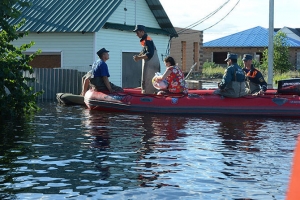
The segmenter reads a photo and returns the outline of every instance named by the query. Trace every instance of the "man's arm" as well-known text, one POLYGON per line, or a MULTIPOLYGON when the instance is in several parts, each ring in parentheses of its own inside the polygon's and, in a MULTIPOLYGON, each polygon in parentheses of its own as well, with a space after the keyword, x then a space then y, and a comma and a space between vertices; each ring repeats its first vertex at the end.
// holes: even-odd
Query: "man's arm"
POLYGON ((103 76, 102 78, 103 78, 104 83, 111 94, 112 93, 114 92, 111 87, 109 80, 107 76, 103 76))
POLYGON ((262 76, 261 72, 258 71, 256 79, 257 78, 259 82, 259 86, 260 85, 262 91, 265 92, 267 89, 267 84, 263 77, 263 74, 262 76))
POLYGON ((133 58, 135 62, 136 62, 143 59, 148 59, 147 55, 145 54, 141 55, 134 55, 133 58))
POLYGON ((232 79, 232 69, 233 69, 232 67, 228 67, 226 70, 222 80, 218 86, 220 89, 225 89, 225 88, 228 82, 229 83, 232 79))

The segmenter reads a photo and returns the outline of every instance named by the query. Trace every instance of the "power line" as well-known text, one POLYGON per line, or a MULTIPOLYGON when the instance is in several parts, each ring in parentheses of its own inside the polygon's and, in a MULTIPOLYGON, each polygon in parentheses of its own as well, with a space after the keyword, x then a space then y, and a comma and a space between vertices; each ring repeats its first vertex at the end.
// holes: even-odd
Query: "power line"
MULTIPOLYGON (((237 1, 237 2, 231 10, 222 18, 214 24, 202 30, 199 30, 203 32, 204 31, 211 28, 219 23, 223 20, 235 9, 238 4, 239 4, 240 0, 237 1)), ((195 32, 184 33, 182 32, 177 34, 188 34, 199 33, 199 31, 195 31, 195 32)))
POLYGON ((225 18, 233 11, 240 1, 241 0, 238 0, 238 1, 230 11, 222 18, 217 22, 214 24, 205 29, 201 30, 204 31, 208 29, 211 28, 216 25, 220 22, 225 18))
MULTIPOLYGON (((229 0, 226 2, 217 9, 205 17, 198 21, 177 32, 179 34, 177 35, 184 34, 188 34, 199 33, 199 31, 191 32, 187 33, 183 33, 186 31, 198 25, 211 17, 225 6, 230 0, 229 0)), ((238 0, 238 1, 230 11, 222 18, 219 21, 205 29, 201 30, 202 32, 210 28, 211 28, 216 25, 227 17, 236 7, 240 1, 241 0, 238 0)), ((169 55, 170 50, 171 46, 171 39, 173 38, 170 38, 166 51, 166 55, 169 55)), ((163 57, 163 54, 162 55, 163 57)))
POLYGON ((186 31, 187 30, 192 28, 202 23, 214 15, 224 7, 230 0, 227 1, 214 11, 209 14, 203 18, 192 24, 183 29, 182 29, 176 33, 180 34, 186 31))

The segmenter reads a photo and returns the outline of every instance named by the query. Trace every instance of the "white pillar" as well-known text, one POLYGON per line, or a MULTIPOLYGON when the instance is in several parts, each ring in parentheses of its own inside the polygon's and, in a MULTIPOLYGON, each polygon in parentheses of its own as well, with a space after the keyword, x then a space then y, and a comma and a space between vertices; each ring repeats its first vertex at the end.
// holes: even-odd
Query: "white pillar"
POLYGON ((269 0, 269 36, 268 53, 268 87, 269 89, 273 89, 273 67, 274 49, 274 45, 273 41, 274 35, 274 0, 269 0))

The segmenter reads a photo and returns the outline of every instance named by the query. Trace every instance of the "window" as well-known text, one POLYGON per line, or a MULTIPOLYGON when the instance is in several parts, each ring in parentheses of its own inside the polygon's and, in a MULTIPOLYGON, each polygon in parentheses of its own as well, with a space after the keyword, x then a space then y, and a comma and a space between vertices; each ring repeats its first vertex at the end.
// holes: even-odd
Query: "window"
MULTIPOLYGON (((30 62, 29 61, 29 65, 33 67, 34 68, 61 68, 61 52, 42 52, 42 53, 38 55, 30 62)), ((26 55, 28 55, 32 54, 32 52, 25 52, 26 55)))
POLYGON ((227 55, 228 52, 213 52, 213 62, 217 64, 226 64, 225 59, 226 59, 227 55))

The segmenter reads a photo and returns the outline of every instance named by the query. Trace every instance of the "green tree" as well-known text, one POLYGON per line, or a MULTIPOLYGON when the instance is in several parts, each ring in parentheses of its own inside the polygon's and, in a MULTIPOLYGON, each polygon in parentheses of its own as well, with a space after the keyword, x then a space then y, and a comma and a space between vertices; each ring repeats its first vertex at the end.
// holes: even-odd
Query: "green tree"
POLYGON ((37 52, 29 56, 21 54, 27 49, 34 45, 34 41, 28 44, 24 44, 19 47, 13 46, 12 41, 16 40, 25 36, 28 32, 21 33, 16 30, 25 23, 25 20, 18 24, 9 24, 10 20, 18 18, 21 14, 20 10, 16 9, 17 4, 19 9, 25 6, 30 6, 29 1, 19 0, 1 0, 0 5, 0 55, 0 108, 1 112, 0 117, 13 117, 22 116, 25 114, 38 110, 36 103, 37 96, 42 92, 34 93, 33 88, 28 86, 27 83, 36 81, 34 78, 28 78, 23 76, 23 72, 28 71, 31 75, 33 71, 32 67, 27 64, 40 52, 37 52))
MULTIPOLYGON (((274 36, 274 50, 273 65, 273 69, 275 73, 280 73, 280 74, 288 71, 292 69, 292 65, 290 61, 289 60, 289 48, 290 46, 288 42, 288 39, 285 33, 284 33, 280 31, 274 36)), ((262 65, 263 69, 267 69, 268 67, 268 49, 265 49, 263 52, 263 61, 262 65)))

